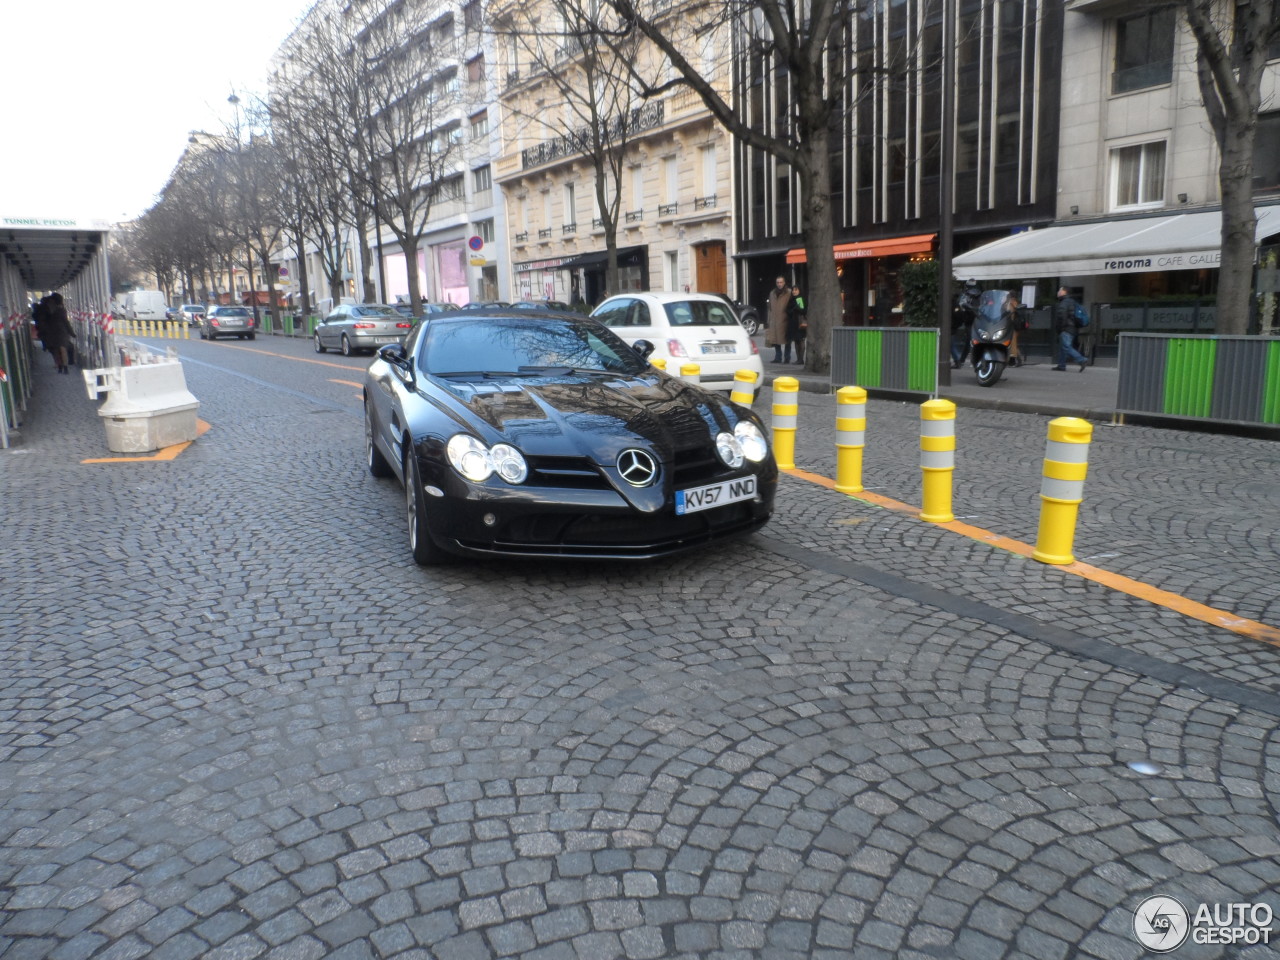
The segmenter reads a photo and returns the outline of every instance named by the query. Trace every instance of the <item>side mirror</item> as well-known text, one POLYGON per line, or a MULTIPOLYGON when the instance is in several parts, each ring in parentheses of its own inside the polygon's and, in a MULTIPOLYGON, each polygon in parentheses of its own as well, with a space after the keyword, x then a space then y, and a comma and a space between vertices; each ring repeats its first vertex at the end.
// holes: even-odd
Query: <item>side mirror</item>
POLYGON ((402 344, 387 344, 377 349, 377 356, 384 361, 393 365, 400 366, 406 365, 407 361, 406 355, 402 344))
POLYGON ((631 344, 633 350, 639 355, 642 360, 647 360, 650 355, 655 351, 655 345, 651 342, 644 339, 640 339, 631 344))

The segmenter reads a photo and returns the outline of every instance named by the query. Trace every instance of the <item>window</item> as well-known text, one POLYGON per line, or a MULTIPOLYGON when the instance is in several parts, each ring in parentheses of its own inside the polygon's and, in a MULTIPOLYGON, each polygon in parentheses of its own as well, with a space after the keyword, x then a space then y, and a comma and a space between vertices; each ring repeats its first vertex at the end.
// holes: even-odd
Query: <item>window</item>
POLYGON ((482 24, 482 13, 480 0, 472 0, 462 7, 464 29, 468 32, 478 31, 482 24))
POLYGON ((473 230, 475 235, 480 237, 486 244, 490 244, 494 242, 494 220, 491 218, 473 223, 473 230))
POLYGON ((679 255, 678 251, 666 251, 664 254, 665 259, 666 289, 673 292, 678 291, 679 277, 679 255))
POLYGON ((643 186, 644 172, 643 168, 639 166, 631 167, 630 180, 631 178, 631 208, 632 212, 638 212, 643 210, 644 202, 644 195, 643 186))
POLYGON ((472 83, 477 83, 485 80, 485 59, 483 53, 466 62, 468 81, 472 83))
POLYGON ((712 144, 701 148, 700 153, 702 172, 702 196, 707 197, 715 197, 718 191, 717 158, 716 146, 712 144))
POLYGON ((490 190, 492 186, 491 173, 491 166, 487 164, 472 171, 473 175, 474 190, 477 193, 490 190))
POLYGON ((1255 139, 1253 163, 1253 188, 1255 193, 1273 193, 1280 192, 1280 111, 1259 114, 1255 139))
POLYGON ((489 124, 487 111, 482 111, 473 115, 469 119, 471 130, 471 136, 473 140, 479 140, 488 136, 489 130, 489 124))
POLYGON ((564 185, 563 200, 564 205, 563 218, 563 223, 567 225, 576 223, 576 188, 574 183, 567 183, 564 185))
POLYGON ((1112 80, 1112 94, 1119 94, 1171 82, 1176 14, 1174 7, 1170 6, 1129 17, 1119 18, 1116 22, 1116 47, 1115 70, 1112 80))
POLYGON ((665 191, 665 203, 670 204, 678 202, 678 170, 676 157, 668 157, 663 159, 665 191))
POLYGON ((1161 206, 1164 200, 1164 174, 1166 145, 1163 141, 1119 147, 1111 151, 1112 185, 1112 209, 1119 209, 1128 207, 1161 206))

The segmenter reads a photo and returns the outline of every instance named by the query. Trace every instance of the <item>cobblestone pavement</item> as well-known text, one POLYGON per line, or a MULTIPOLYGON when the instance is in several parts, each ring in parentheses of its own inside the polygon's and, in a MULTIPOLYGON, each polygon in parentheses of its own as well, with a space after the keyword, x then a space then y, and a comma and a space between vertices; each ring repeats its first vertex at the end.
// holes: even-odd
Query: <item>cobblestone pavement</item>
MULTIPOLYGON (((1195 903, 1266 901, 1280 913, 1280 698, 1276 697, 1280 652, 918 521, 785 477, 774 522, 756 537, 657 565, 475 563, 422 571, 408 558, 397 487, 360 469, 359 361, 315 357, 303 343, 181 345, 209 433, 171 463, 80 464, 104 453, 101 428, 76 379, 43 375, 18 449, 0 452, 6 500, 0 523, 9 550, 0 616, 0 957, 8 958, 629 958, 1139 958, 1133 908, 1151 893, 1195 903)), ((1097 427, 1076 552, 1083 560, 1275 625, 1279 447, 1259 441, 1136 428, 1097 427)), ((1045 417, 960 410, 956 513, 1005 536, 1033 540, 1045 417)), ((868 412, 867 486, 908 503, 919 495, 914 407, 873 401, 868 412)), ((801 395, 800 467, 833 477, 833 398, 801 395)), ((1276 948, 1187 945, 1176 956, 1276 957, 1276 948)))

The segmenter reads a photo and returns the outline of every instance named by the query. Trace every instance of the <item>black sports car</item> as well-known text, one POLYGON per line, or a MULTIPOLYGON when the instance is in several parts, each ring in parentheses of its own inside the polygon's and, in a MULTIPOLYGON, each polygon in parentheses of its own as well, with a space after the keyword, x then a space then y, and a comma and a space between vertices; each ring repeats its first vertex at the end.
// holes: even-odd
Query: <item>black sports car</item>
POLYGON ((678 552, 720 538, 750 533, 771 516, 778 473, 763 424, 751 410, 653 368, 645 358, 653 346, 641 341, 631 348, 598 321, 551 314, 459 311, 416 326, 404 344, 381 347, 365 378, 366 461, 374 477, 397 476, 405 488, 410 546, 418 564, 440 563, 454 554, 522 557, 649 558, 678 552))

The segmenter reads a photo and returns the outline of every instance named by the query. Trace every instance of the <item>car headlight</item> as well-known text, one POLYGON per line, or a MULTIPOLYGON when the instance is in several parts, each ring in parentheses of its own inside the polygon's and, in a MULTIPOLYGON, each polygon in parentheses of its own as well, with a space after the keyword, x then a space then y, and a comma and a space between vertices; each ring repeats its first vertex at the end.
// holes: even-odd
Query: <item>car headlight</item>
POLYGON ((520 484, 527 478, 528 472, 526 461, 517 449, 507 444, 498 444, 490 449, 474 437, 467 434, 457 434, 449 440, 446 451, 450 463, 463 477, 473 482, 482 482, 496 472, 503 481, 512 484, 520 484))
POLYGON ((768 454, 768 443, 759 427, 749 421, 741 421, 736 424, 734 431, 735 436, 746 459, 756 463, 764 460, 768 454))
POLYGON ((510 484, 520 484, 527 478, 528 472, 526 461, 517 449, 507 444, 496 444, 489 452, 489 457, 494 471, 505 481, 510 484))
POLYGON ((723 432, 716 436, 716 448, 721 461, 731 468, 737 468, 741 466, 744 460, 743 448, 735 435, 723 432))

